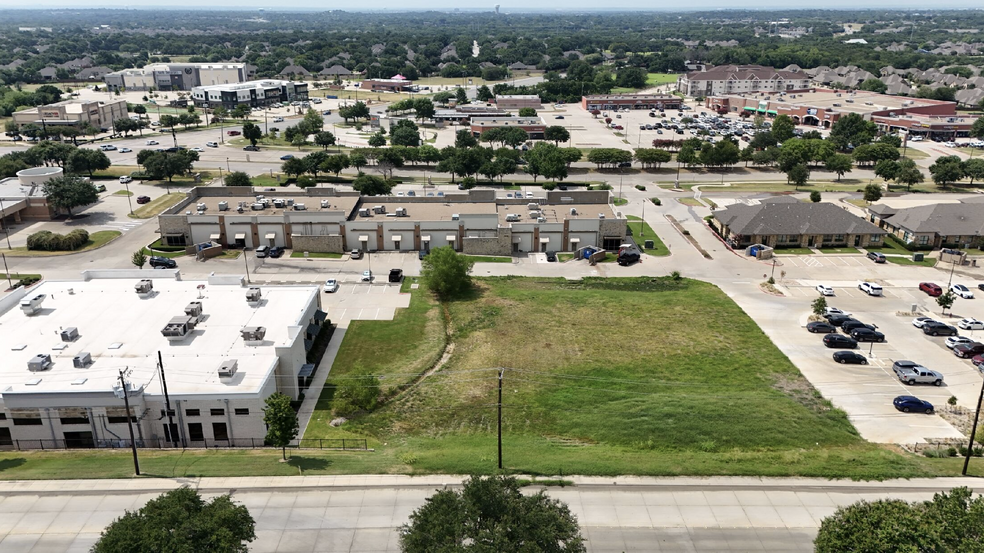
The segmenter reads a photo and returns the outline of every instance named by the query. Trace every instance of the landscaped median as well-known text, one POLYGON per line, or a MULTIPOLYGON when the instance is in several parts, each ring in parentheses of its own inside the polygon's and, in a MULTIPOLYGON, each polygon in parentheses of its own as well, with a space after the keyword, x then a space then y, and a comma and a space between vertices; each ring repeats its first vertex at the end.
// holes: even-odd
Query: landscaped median
POLYGON ((142 205, 136 209, 129 215, 131 218, 144 219, 155 217, 164 211, 175 205, 183 199, 187 197, 185 193, 172 193, 162 195, 152 200, 148 203, 142 205))
POLYGON ((650 226, 638 216, 627 215, 627 227, 631 230, 633 238, 635 238, 637 243, 644 253, 653 256, 667 256, 671 254, 669 250, 650 226), (654 248, 644 249, 645 241, 652 240, 654 243, 654 248))
POLYGON ((103 247, 117 238, 122 235, 122 232, 114 230, 105 230, 91 233, 87 242, 81 247, 77 249, 69 251, 59 251, 29 250, 26 246, 13 248, 4 252, 8 257, 39 257, 60 256, 67 255, 89 251, 103 247))

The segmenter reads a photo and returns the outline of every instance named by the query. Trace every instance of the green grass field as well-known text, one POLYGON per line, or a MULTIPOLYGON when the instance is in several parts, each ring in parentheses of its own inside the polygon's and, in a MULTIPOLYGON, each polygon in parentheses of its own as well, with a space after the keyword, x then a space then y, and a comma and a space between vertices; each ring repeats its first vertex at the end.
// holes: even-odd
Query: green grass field
POLYGON ((648 73, 646 83, 647 87, 650 87, 668 84, 677 82, 678 78, 678 74, 654 73, 648 73))
POLYGON ((640 246, 644 246, 645 240, 653 240, 655 248, 650 249, 643 249, 644 253, 654 256, 666 256, 670 255, 669 250, 650 226, 638 216, 627 215, 627 227, 632 230, 632 235, 640 246))
POLYGON ((830 407, 745 314, 717 288, 701 281, 658 279, 588 279, 578 282, 507 277, 480 280, 470 297, 446 304, 454 350, 442 369, 426 377, 419 377, 440 356, 445 338, 440 308, 424 290, 414 290, 410 308, 399 312, 395 321, 356 321, 348 330, 305 438, 365 437, 376 452, 393 460, 386 472, 490 473, 495 469, 497 367, 504 367, 503 445, 506 470, 534 474, 671 474, 790 475, 871 478, 899 477, 935 473, 918 460, 861 440, 843 412, 830 407), (329 427, 332 384, 368 371, 381 376, 382 394, 390 399, 372 413, 352 416, 341 428, 329 427), (633 347, 614 347, 628 341, 633 347))
POLYGON ((818 248, 821 253, 826 254, 856 254, 860 253, 858 249, 851 247, 825 247, 821 248, 818 248))

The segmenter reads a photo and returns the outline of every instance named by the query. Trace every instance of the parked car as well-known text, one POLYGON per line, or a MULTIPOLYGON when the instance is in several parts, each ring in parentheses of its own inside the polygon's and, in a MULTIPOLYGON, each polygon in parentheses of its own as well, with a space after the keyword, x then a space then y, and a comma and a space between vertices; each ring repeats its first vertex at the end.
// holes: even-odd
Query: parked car
POLYGON ((950 287, 950 291, 951 291, 958 296, 964 299, 973 299, 974 295, 972 291, 966 286, 961 284, 952 284, 950 287))
POLYGON ((898 360, 893 363, 893 371, 897 371, 901 369, 909 369, 922 366, 912 361, 908 360, 898 360))
POLYGON ((951 336, 946 339, 944 343, 949 349, 953 349, 955 347, 959 345, 967 344, 971 344, 975 341, 970 338, 963 336, 951 336))
POLYGON ((927 414, 932 414, 934 411, 934 406, 930 403, 912 396, 903 395, 894 398, 893 405, 897 410, 908 413, 909 412, 923 412, 927 414))
POLYGON ((865 281, 859 284, 858 288, 870 296, 882 296, 883 292, 882 288, 880 285, 870 282, 865 281))
POLYGON ((170 269, 177 268, 177 263, 172 259, 164 257, 156 256, 150 256, 148 260, 150 267, 155 268, 163 268, 170 269))
POLYGON ((418 253, 418 258, 419 260, 423 260, 429 252, 426 250, 419 250, 418 253))
POLYGON ((285 252, 285 248, 277 246, 271 247, 269 253, 269 257, 274 258, 278 258, 282 257, 285 252))
POLYGON ((894 371, 900 381, 905 384, 912 385, 919 383, 924 384, 932 384, 936 386, 941 386, 943 382, 943 374, 926 368, 922 366, 911 367, 895 369, 894 371))
POLYGON ((372 273, 371 270, 367 270, 362 273, 361 281, 366 282, 371 282, 374 278, 372 273))
POLYGON ((255 258, 264 258, 268 257, 270 251, 270 247, 262 245, 255 249, 255 258))
POLYGON ((870 251, 867 253, 867 257, 872 260, 876 263, 886 263, 886 258, 883 254, 879 252, 870 251))
POLYGON ((809 322, 806 326, 807 330, 812 333, 820 333, 827 334, 837 332, 837 330, 835 326, 827 322, 817 321, 809 322))
POLYGON ((206 142, 206 147, 215 148, 217 148, 219 144, 213 141, 208 141, 210 142, 206 142))
POLYGON ((922 327, 923 334, 934 336, 954 336, 958 334, 958 330, 954 327, 938 321, 933 321, 924 324, 922 327))
POLYGON ((838 351, 833 354, 833 360, 841 364, 857 364, 866 365, 868 364, 867 359, 864 355, 851 351, 838 351))
POLYGON ((205 151, 204 148, 200 147, 195 147, 191 148, 191 151, 198 152, 200 153, 205 151))
POLYGON ((823 296, 834 296, 834 291, 832 287, 822 284, 818 284, 815 289, 823 296))
POLYGON ((928 282, 924 282, 919 284, 919 290, 924 292, 933 297, 937 297, 942 295, 942 288, 938 285, 934 283, 928 282))
POLYGON ((884 334, 869 328, 856 328, 849 333, 851 337, 858 342, 884 342, 885 338, 884 334))
POLYGON ((849 337, 838 334, 828 334, 823 337, 823 344, 829 348, 834 348, 853 349, 857 348, 857 341, 849 337))
POLYGON ((388 281, 391 283, 400 283, 403 279, 403 269, 391 269, 389 273, 388 281))
POLYGON ((159 145, 159 142, 151 139, 152 140, 147 140, 145 144, 149 146, 154 145, 159 145))
POLYGON ((955 355, 961 358, 971 358, 980 354, 984 354, 984 344, 977 342, 972 342, 974 343, 955 346, 953 349, 955 355))
POLYGON ((932 322, 940 322, 930 317, 918 317, 912 320, 912 325, 918 328, 922 328, 926 324, 932 322))
POLYGON ((547 251, 546 254, 546 260, 549 262, 556 262, 557 260, 556 252, 554 251, 547 251))
POLYGON ((129 148, 124 147, 117 150, 121 153, 130 153, 133 151, 129 148))
POLYGON ((337 291, 339 287, 336 279, 327 279, 323 287, 323 291, 326 293, 333 293, 337 291))
POLYGON ((960 320, 957 325, 960 329, 969 330, 984 330, 984 322, 973 318, 968 317, 960 320))
POLYGON ((824 315, 826 317, 832 315, 844 315, 849 316, 852 314, 847 313, 836 307, 829 306, 825 308, 824 315))
POLYGON ((562 115, 559 115, 555 116, 555 119, 558 119, 561 120, 566 118, 562 115))
POLYGON ((981 369, 982 365, 984 365, 984 354, 978 354, 980 355, 975 355, 971 360, 974 365, 981 369))
POLYGON ((350 253, 350 259, 361 259, 363 256, 363 252, 359 249, 352 249, 350 253))
POLYGON ((227 136, 237 136, 241 135, 241 132, 239 131, 227 131, 227 136))
POLYGON ((95 185, 96 191, 99 192, 105 192, 106 190, 106 186, 103 184, 97 184, 99 185, 95 185))
POLYGON ((138 196, 136 200, 137 204, 146 204, 150 202, 151 198, 148 196, 138 196))
POLYGON ((850 320, 842 323, 841 327, 845 334, 849 334, 855 330, 863 328, 871 330, 877 329, 877 326, 870 324, 866 324, 860 321, 856 320, 850 320))
POLYGON ((290 154, 288 154, 281 156, 279 159, 285 161, 290 160, 294 158, 294 156, 290 154))
POLYGON ((835 314, 827 317, 827 321, 835 327, 839 327, 846 322, 855 320, 850 315, 846 314, 835 314))
POLYGON ((243 148, 244 151, 248 151, 257 152, 261 150, 258 146, 254 146, 250 145, 243 148))

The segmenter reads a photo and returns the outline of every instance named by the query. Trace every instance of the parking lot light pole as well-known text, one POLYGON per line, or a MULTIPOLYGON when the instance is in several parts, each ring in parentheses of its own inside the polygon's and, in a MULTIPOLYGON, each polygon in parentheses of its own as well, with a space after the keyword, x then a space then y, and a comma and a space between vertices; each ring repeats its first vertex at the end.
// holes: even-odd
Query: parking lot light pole
POLYGON ((966 476, 971 455, 973 451, 973 446, 980 415, 982 404, 982 400, 984 400, 984 383, 983 381, 978 401, 969 441, 965 458, 962 470, 962 475, 966 476))
POLYGON ((133 213, 131 195, 131 194, 128 188, 128 183, 124 183, 125 185, 126 190, 127 194, 127 199, 130 211, 130 214, 132 217, 133 213))

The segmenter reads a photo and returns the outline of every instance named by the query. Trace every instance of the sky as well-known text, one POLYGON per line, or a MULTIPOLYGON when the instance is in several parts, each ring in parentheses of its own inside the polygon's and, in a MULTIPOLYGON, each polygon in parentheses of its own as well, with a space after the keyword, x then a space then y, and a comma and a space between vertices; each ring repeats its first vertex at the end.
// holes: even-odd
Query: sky
MULTIPOLYGON (((370 11, 386 9, 411 10, 461 8, 470 10, 492 8, 497 0, 377 0, 361 3, 357 7, 343 2, 318 0, 217 0, 205 2, 198 0, 32 0, 28 3, 21 0, 0 0, 0 9, 73 8, 120 8, 127 7, 144 9, 163 8, 230 9, 248 9, 263 8, 319 10, 340 9, 351 11, 370 11)), ((827 9, 848 8, 852 9, 877 8, 921 9, 980 8, 984 4, 979 0, 945 0, 929 3, 924 0, 826 0, 819 4, 806 0, 756 0, 743 3, 725 0, 688 0, 684 5, 688 11, 708 9, 787 9, 794 8, 815 9, 819 7, 827 9)), ((614 0, 600 4, 595 0, 566 0, 563 4, 566 10, 593 9, 604 6, 606 10, 628 9, 639 10, 680 10, 681 3, 675 2, 644 0, 614 0)), ((552 1, 534 0, 513 4, 501 1, 501 12, 518 11, 556 11, 557 2, 552 1)))

